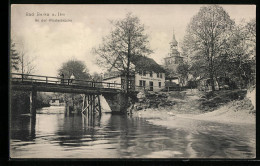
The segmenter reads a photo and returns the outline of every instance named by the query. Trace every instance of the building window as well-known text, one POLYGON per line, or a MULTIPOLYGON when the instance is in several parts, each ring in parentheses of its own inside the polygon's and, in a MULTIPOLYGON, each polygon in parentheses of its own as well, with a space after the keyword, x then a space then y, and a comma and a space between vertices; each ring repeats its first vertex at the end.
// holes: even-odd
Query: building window
POLYGON ((150 77, 153 77, 153 72, 151 70, 150 75, 150 77))
POLYGON ((148 90, 153 91, 153 82, 151 81, 149 82, 150 88, 150 89, 148 90))
POLYGON ((162 78, 162 73, 160 73, 160 78, 162 78))
POLYGON ((128 82, 128 88, 131 89, 132 87, 132 81, 130 79, 128 82))
POLYGON ((159 78, 159 73, 157 73, 157 78, 159 78))
POLYGON ((146 71, 143 71, 143 76, 146 76, 146 71))
POLYGON ((141 87, 145 87, 146 81, 142 80, 139 80, 139 86, 141 87))
POLYGON ((125 87, 125 80, 123 79, 121 79, 121 88, 124 89, 125 87))
POLYGON ((142 84, 142 80, 139 80, 139 85, 141 88, 142 84))
POLYGON ((159 88, 161 88, 161 82, 158 82, 159 88))

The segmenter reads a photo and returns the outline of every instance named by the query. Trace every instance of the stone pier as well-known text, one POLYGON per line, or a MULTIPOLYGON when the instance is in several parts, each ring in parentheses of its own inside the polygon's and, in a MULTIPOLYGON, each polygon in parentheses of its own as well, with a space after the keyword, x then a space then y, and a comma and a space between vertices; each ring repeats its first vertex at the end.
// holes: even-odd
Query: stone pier
POLYGON ((127 110, 127 109, 130 105, 129 101, 128 97, 129 98, 127 94, 125 93, 119 93, 117 94, 103 94, 103 95, 107 102, 112 112, 112 114, 126 114, 127 110))

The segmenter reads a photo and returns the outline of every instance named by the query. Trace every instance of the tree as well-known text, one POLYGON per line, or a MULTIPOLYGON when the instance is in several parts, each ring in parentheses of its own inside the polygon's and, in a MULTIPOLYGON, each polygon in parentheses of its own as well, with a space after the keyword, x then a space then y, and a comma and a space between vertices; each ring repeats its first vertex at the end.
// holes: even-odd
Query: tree
MULTIPOLYGON (((29 74, 32 72, 33 72, 35 66, 33 64, 34 59, 26 54, 23 47, 22 47, 21 43, 15 42, 12 40, 11 39, 10 48, 10 63, 11 71, 14 72, 12 71, 18 72, 24 74, 29 74)), ((11 106, 12 110, 19 110, 23 112, 25 112, 27 108, 28 110, 29 104, 29 92, 21 91, 12 91, 11 96, 11 106), (18 104, 21 107, 17 107, 18 104)))
MULTIPOLYGON (((59 75, 64 74, 64 78, 67 79, 69 79, 72 74, 72 72, 75 77, 75 79, 86 80, 91 80, 90 75, 86 66, 84 63, 84 62, 78 60, 72 59, 62 64, 61 68, 58 71, 58 73, 59 75)), ((63 97, 66 103, 70 102, 70 100, 73 104, 73 105, 78 102, 79 102, 80 95, 71 94, 57 94, 57 96, 61 96, 63 95, 63 97)))
POLYGON ((102 77, 100 73, 99 75, 97 72, 94 72, 93 75, 91 75, 92 80, 96 82, 101 82, 102 81, 102 77))
POLYGON ((189 65, 187 63, 183 63, 179 65, 178 64, 177 71, 177 72, 180 76, 180 82, 182 85, 183 86, 185 82, 185 80, 189 79, 188 78, 189 70, 189 65))
POLYGON ((232 35, 230 36, 229 40, 225 41, 224 48, 219 57, 215 60, 216 65, 214 66, 219 66, 217 71, 216 69, 216 75, 221 76, 227 76, 233 80, 233 81, 237 82, 240 87, 244 87, 248 84, 248 80, 250 80, 251 79, 255 64, 255 36, 252 29, 254 29, 253 27, 249 28, 248 29, 248 24, 253 24, 251 20, 250 22, 245 24, 246 25, 238 25, 234 27, 232 31, 232 35))
POLYGON ((10 53, 11 69, 12 69, 23 74, 28 74, 32 73, 35 68, 35 65, 33 65, 34 59, 36 57, 31 57, 27 56, 26 52, 22 44, 20 43, 16 43, 11 40, 10 53), (19 47, 17 47, 17 44, 21 46, 19 47))
POLYGON ((252 71, 250 79, 251 79, 250 82, 253 87, 256 83, 256 74, 255 76, 256 70, 256 19, 251 19, 247 24, 244 29, 247 35, 246 41, 247 39, 248 43, 248 51, 251 56, 251 67, 252 71))
POLYGON ((94 53, 98 55, 97 63, 101 66, 106 68, 110 70, 115 69, 120 72, 126 75, 127 91, 128 94, 130 72, 132 72, 132 67, 130 62, 134 60, 138 56, 144 56, 148 55, 152 52, 148 46, 149 42, 148 40, 148 36, 144 33, 145 29, 144 25, 140 23, 139 17, 134 16, 129 12, 124 19, 111 21, 113 28, 109 35, 103 38, 103 42, 98 48, 94 48, 94 53))
POLYGON ((75 77, 75 79, 89 80, 90 78, 90 74, 89 76, 88 70, 84 63, 84 62, 77 60, 70 60, 62 64, 61 68, 58 71, 59 75, 64 74, 64 78, 66 79, 70 78, 70 77, 72 74, 72 72, 75 77))
POLYGON ((36 57, 30 57, 26 56, 26 53, 23 48, 20 52, 20 60, 19 58, 21 69, 21 73, 24 74, 30 74, 34 71, 35 67, 35 65, 33 65, 34 59, 36 57))
POLYGON ((230 19, 230 17, 226 11, 221 7, 217 5, 209 5, 211 6, 202 7, 198 13, 193 17, 187 28, 187 34, 184 40, 184 44, 188 50, 187 51, 192 52, 192 58, 194 62, 199 61, 205 63, 200 65, 206 66, 206 71, 207 77, 210 77, 212 89, 214 92, 215 88, 214 78, 216 77, 215 72, 217 66, 215 66, 215 61, 219 54, 223 49, 225 42, 230 37, 230 33, 234 25, 234 21, 230 19))
POLYGON ((16 49, 15 43, 12 41, 11 40, 10 53, 10 61, 11 69, 13 69, 17 71, 19 70, 19 55, 16 49))
POLYGON ((250 41, 254 43, 256 43, 256 19, 251 19, 244 27, 244 31, 246 35, 246 40, 250 41))

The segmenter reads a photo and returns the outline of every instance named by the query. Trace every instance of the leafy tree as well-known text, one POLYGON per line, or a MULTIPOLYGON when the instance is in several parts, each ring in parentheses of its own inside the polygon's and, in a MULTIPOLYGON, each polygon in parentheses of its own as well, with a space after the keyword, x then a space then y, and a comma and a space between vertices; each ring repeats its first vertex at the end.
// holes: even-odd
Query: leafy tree
POLYGON ((148 40, 148 36, 144 33, 145 29, 144 25, 140 23, 139 17, 134 16, 129 12, 124 19, 111 21, 113 28, 109 35, 103 38, 103 42, 98 48, 94 48, 94 53, 98 55, 97 63, 101 66, 111 70, 111 69, 115 69, 126 75, 127 91, 128 93, 128 88, 130 72, 132 71, 132 67, 130 62, 134 60, 138 56, 143 56, 148 55, 152 52, 148 46, 149 42, 148 40))
POLYGON ((246 35, 246 40, 250 41, 254 43, 256 43, 256 19, 252 19, 245 25, 244 30, 244 31, 246 35))
POLYGON ((58 71, 59 75, 64 74, 64 78, 66 79, 70 78, 70 77, 72 74, 72 72, 75 77, 75 79, 89 80, 90 78, 90 74, 89 76, 88 70, 85 64, 84 63, 84 62, 77 60, 70 60, 62 64, 61 68, 58 71))
POLYGON ((249 34, 247 26, 248 26, 248 22, 246 25, 239 25, 232 29, 232 34, 229 39, 230 40, 225 41, 224 49, 220 53, 219 57, 216 59, 215 63, 218 68, 216 68, 216 76, 223 77, 227 77, 226 76, 230 78, 237 83, 240 87, 244 87, 248 84, 248 80, 252 79, 251 78, 251 73, 253 72, 255 64, 255 36, 249 34))
POLYGON ((10 61, 11 69, 13 69, 17 71, 19 70, 19 55, 15 47, 15 43, 11 41, 10 52, 10 61))
POLYGON ((214 81, 214 77, 216 77, 215 72, 217 66, 215 66, 215 61, 221 51, 225 43, 228 39, 230 37, 230 33, 234 25, 234 21, 231 20, 227 12, 221 7, 217 5, 211 5, 207 6, 201 8, 199 12, 193 17, 187 28, 187 34, 184 40, 184 44, 186 48, 185 50, 191 53, 191 59, 196 63, 204 63, 200 65, 207 67, 206 68, 206 77, 210 77, 212 88, 213 92, 215 89, 214 81))
POLYGON ((178 65, 177 70, 178 75, 179 73, 181 80, 180 78, 180 82, 182 85, 183 87, 183 85, 188 78, 189 70, 189 65, 186 63, 181 63, 183 64, 178 65))
MULTIPOLYGON (((61 68, 58 71, 59 75, 64 74, 64 77, 65 79, 69 79, 72 74, 72 72, 75 77, 75 79, 86 80, 91 80, 91 78, 87 68, 84 62, 78 60, 72 59, 74 60, 70 60, 62 64, 61 68)), ((73 105, 78 102, 80 101, 78 100, 82 98, 81 97, 80 95, 72 94, 64 94, 62 98, 64 98, 65 102, 67 103, 72 102, 73 104, 73 105)), ((61 94, 57 94, 57 98, 58 96, 60 97, 63 95, 61 94)))
POLYGON ((102 81, 102 77, 101 74, 99 74, 96 72, 95 71, 93 75, 91 75, 92 80, 96 82, 101 82, 102 81))

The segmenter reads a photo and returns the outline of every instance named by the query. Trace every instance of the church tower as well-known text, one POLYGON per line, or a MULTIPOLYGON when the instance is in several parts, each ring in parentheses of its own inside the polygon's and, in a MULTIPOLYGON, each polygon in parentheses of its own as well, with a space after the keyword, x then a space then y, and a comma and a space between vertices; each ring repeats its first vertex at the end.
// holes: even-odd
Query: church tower
POLYGON ((178 43, 175 37, 175 34, 173 29, 173 33, 172 40, 170 43, 170 51, 167 57, 165 59, 164 57, 165 63, 165 67, 172 70, 174 71, 172 72, 176 71, 177 66, 182 63, 183 63, 183 57, 181 57, 179 52, 178 49, 178 43))
POLYGON ((170 54, 168 55, 173 56, 179 56, 179 53, 177 49, 178 49, 178 43, 175 37, 175 34, 173 29, 173 34, 172 41, 170 43, 170 54))

